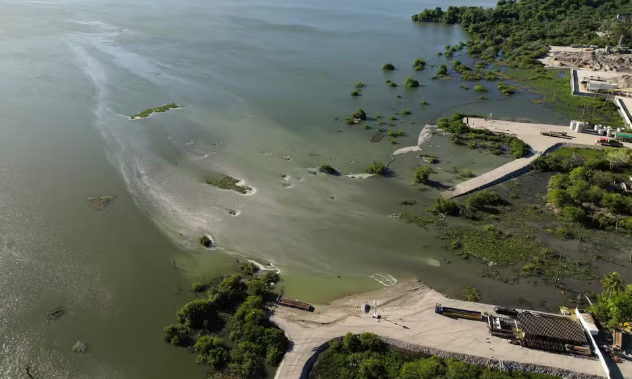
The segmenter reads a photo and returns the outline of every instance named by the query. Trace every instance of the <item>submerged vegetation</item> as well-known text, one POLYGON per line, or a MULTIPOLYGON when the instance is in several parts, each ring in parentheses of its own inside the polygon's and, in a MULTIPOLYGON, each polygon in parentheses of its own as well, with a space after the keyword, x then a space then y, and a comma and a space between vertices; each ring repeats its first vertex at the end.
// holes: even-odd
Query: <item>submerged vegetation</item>
POLYGON ((162 113, 167 111, 171 109, 176 109, 181 107, 175 103, 171 103, 158 107, 154 108, 150 108, 131 116, 130 115, 130 119, 137 119, 146 118, 150 116, 151 114, 156 113, 162 113))
POLYGON ((419 58, 415 60, 413 64, 413 69, 416 71, 422 71, 425 67, 426 63, 424 59, 419 58))
POLYGON ((369 167, 366 171, 366 172, 370 174, 374 174, 378 175, 385 176, 388 174, 388 168, 381 162, 374 161, 369 167))
POLYGON ((419 82, 411 76, 408 76, 405 81, 405 86, 409 88, 412 88, 419 87, 419 82))
POLYGON ((433 379, 438 378, 461 379, 509 379, 513 378, 532 379, 559 379, 559 377, 513 371, 499 371, 471 364, 451 358, 445 359, 425 354, 412 353, 392 348, 381 340, 378 336, 372 333, 363 333, 359 335, 348 333, 341 339, 330 342, 329 348, 320 355, 308 378, 315 379, 369 379, 433 379))
POLYGON ((319 167, 319 171, 326 174, 331 175, 339 175, 339 172, 329 164, 324 164, 319 167))
POLYGON ((171 344, 190 348, 197 354, 197 363, 207 365, 210 373, 209 378, 245 377, 250 378, 265 378, 265 365, 277 366, 287 350, 288 341, 283 332, 269 320, 265 304, 275 296, 269 291, 270 283, 279 282, 278 274, 269 271, 257 277, 251 275, 246 277, 237 274, 223 278, 214 285, 199 283, 194 284, 195 291, 203 291, 202 287, 209 287, 206 297, 198 297, 185 304, 176 314, 177 323, 164 327, 165 340, 171 344))
POLYGON ((217 180, 206 180, 206 184, 214 186, 218 188, 228 190, 232 190, 238 192, 242 194, 246 194, 253 190, 252 188, 239 183, 243 182, 230 176, 227 175, 217 180))
POLYGON ((437 123, 438 127, 451 133, 450 139, 454 144, 461 145, 468 145, 472 149, 485 149, 496 155, 510 154, 513 158, 523 158, 531 153, 530 146, 523 141, 515 137, 506 134, 496 133, 483 129, 476 129, 468 127, 463 121, 465 115, 461 114, 455 114, 450 118, 440 118, 437 123))
POLYGON ((430 166, 420 166, 414 171, 413 178, 414 182, 417 183, 424 184, 428 184, 429 180, 429 176, 434 173, 435 173, 435 170, 430 166))
POLYGON ((390 63, 387 63, 382 66, 383 71, 384 70, 395 70, 395 66, 394 65, 390 63))

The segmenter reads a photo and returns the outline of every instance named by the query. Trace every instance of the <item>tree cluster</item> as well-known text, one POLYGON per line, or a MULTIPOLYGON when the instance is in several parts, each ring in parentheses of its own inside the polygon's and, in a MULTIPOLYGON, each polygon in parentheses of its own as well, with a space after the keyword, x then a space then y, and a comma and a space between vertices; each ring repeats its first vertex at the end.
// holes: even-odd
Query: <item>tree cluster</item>
POLYGON ((238 274, 227 277, 207 291, 207 298, 197 298, 185 304, 176 314, 177 323, 164 328, 166 341, 175 345, 190 347, 197 353, 197 363, 208 365, 215 378, 230 376, 249 378, 265 378, 265 365, 277 365, 285 353, 288 341, 283 332, 269 320, 266 314, 265 301, 274 296, 269 292, 270 284, 279 281, 278 274, 267 271, 264 275, 244 277, 238 274))
POLYGON ((559 377, 518 372, 501 372, 453 359, 444 359, 434 356, 407 353, 400 350, 392 349, 373 333, 364 333, 357 335, 347 333, 342 340, 336 340, 330 343, 329 349, 320 356, 310 374, 310 378, 321 379, 473 379, 509 379, 513 378, 534 379, 554 379, 559 377))
POLYGON ((538 158, 533 164, 533 168, 543 171, 553 171, 559 173, 551 177, 548 184, 547 201, 558 208, 562 216, 569 221, 580 222, 593 227, 602 228, 621 227, 625 230, 632 231, 632 196, 624 192, 620 184, 628 179, 628 169, 632 168, 630 150, 618 149, 607 151, 563 148, 547 156, 538 158))
POLYGON ((632 320, 632 285, 625 286, 617 271, 604 276, 601 282, 603 290, 602 294, 598 297, 598 301, 593 303, 589 308, 601 324, 611 330, 623 326, 623 324, 632 320))
POLYGON ((536 59, 547 52, 547 46, 554 45, 588 44, 607 45, 617 45, 620 35, 624 34, 624 41, 629 42, 632 35, 632 29, 628 23, 615 22, 616 14, 632 14, 632 4, 626 0, 566 0, 560 1, 542 0, 519 1, 515 0, 500 0, 494 8, 467 6, 458 7, 450 6, 445 11, 438 7, 434 9, 426 9, 418 14, 412 15, 412 20, 422 22, 438 22, 450 24, 459 24, 471 35, 467 45, 467 52, 473 56, 493 61, 500 52, 515 66, 523 68, 542 65, 536 59), (603 37, 597 36, 598 31, 604 32, 603 37))

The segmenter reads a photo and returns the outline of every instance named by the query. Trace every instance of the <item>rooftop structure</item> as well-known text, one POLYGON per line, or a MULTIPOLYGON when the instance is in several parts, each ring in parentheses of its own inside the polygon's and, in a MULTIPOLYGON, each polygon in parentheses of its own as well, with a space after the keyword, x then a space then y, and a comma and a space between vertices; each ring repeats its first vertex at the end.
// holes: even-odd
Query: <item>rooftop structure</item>
POLYGON ((565 351, 565 344, 580 346, 588 344, 583 328, 579 323, 568 317, 564 316, 558 316, 535 313, 523 312, 517 316, 523 334, 523 338, 527 346, 558 351, 565 351))

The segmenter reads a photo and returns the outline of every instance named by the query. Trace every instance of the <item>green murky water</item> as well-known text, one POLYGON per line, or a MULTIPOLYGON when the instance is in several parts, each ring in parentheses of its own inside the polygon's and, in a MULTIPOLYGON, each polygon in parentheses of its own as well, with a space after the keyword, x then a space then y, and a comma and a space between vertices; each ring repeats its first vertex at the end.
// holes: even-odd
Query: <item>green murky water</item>
MULTIPOLYGON (((387 162, 395 149, 414 144, 423 124, 447 106, 478 100, 476 92, 459 89, 460 81, 432 81, 436 66, 447 61, 436 53, 466 38, 457 26, 412 24, 408 15, 441 2, 315 1, 106 1, 18 1, 0 0, 0 29, 3 33, 0 78, 4 95, 0 104, 0 336, 0 378, 16 378, 27 364, 38 378, 145 378, 202 377, 205 369, 194 364, 191 354, 162 343, 162 326, 172 321, 175 309, 191 296, 186 290, 190 281, 227 272, 236 255, 275 264, 283 271, 286 294, 316 303, 416 276, 442 291, 454 291, 478 277, 478 271, 466 262, 443 266, 445 255, 433 235, 389 216, 406 209, 398 199, 416 199, 421 211, 435 198, 438 190, 419 191, 410 184, 418 154, 401 155, 391 164, 395 177, 360 180, 309 174, 309 168, 329 163, 345 174, 363 172, 373 159, 387 162), (408 134, 395 145, 369 142, 372 131, 338 122, 361 106, 371 116, 380 113, 387 117, 408 107, 412 112, 395 126, 408 134), (204 185, 206 178, 226 173, 257 189, 250 197, 204 185), (173 101, 185 107, 132 122, 128 115, 173 101), (118 199, 101 211, 91 209, 87 197, 117 195, 118 199), (211 251, 202 249, 197 242, 202 233, 211 233, 219 248, 211 251), (67 312, 60 320, 47 322, 46 313, 60 304, 67 312), (86 355, 70 353, 71 345, 79 339, 90 345, 86 355), (420 56, 429 62, 425 71, 414 73, 410 65, 420 56), (423 86, 406 90, 402 85, 407 75, 414 75, 423 86), (358 98, 348 96, 357 80, 368 85, 358 98), (385 73, 379 68, 391 61, 399 70, 385 73), (394 90, 383 83, 388 79, 401 85, 394 90)), ((470 168, 477 174, 506 160, 458 148, 438 137, 424 145, 424 152, 442 157, 440 168, 470 168)), ((463 107, 458 111, 563 123, 564 119, 519 97, 463 107)), ((447 184, 457 183, 452 176, 440 171, 435 180, 447 184)), ((454 58, 470 63, 464 53, 454 58)))

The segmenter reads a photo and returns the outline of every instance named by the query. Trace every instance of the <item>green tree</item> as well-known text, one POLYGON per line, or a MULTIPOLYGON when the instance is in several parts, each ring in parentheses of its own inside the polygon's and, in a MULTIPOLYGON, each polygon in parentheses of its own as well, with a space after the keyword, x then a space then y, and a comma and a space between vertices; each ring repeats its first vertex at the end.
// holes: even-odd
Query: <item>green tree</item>
POLYGON ((405 81, 405 86, 409 88, 419 87, 419 82, 411 76, 408 76, 405 81))
POLYGON ((561 173, 553 176, 549 179, 548 186, 548 190, 555 189, 564 189, 570 184, 569 181, 569 176, 566 174, 561 173))
POLYGON ((352 117, 358 119, 362 120, 366 120, 367 116, 364 110, 360 108, 358 111, 352 114, 352 117))
POLYGON ((382 350, 384 344, 380 338, 374 333, 365 332, 365 333, 360 334, 360 345, 363 351, 371 351, 376 352, 382 350))
POLYGON ((627 149, 617 149, 609 151, 607 155, 607 159, 609 163, 611 171, 617 168, 627 166, 630 164, 630 157, 629 153, 627 149))
POLYGON ((448 75, 448 69, 446 65, 445 64, 441 64, 437 72, 437 77, 443 77, 448 75))
POLYGON ((574 168, 568 175, 570 180, 574 182, 580 180, 582 180, 588 182, 592 182, 595 174, 595 172, 593 169, 583 166, 579 166, 581 167, 574 168))
POLYGON ((480 369, 478 366, 454 359, 446 359, 445 361, 447 369, 445 375, 445 379, 458 379, 475 378, 479 377, 480 369))
POLYGON ((620 213, 625 212, 628 206, 628 203, 625 197, 620 194, 616 193, 605 193, 601 200, 602 205, 612 212, 616 213, 620 213))
POLYGON ((416 183, 418 183, 427 184, 429 180, 429 176, 435 172, 433 168, 429 166, 419 166, 414 172, 413 178, 416 183))
POLYGON ((390 63, 387 63, 382 66, 383 71, 384 70, 395 70, 395 69, 394 65, 390 63))
POLYGON ((197 362, 210 365, 213 369, 218 370, 224 368, 230 359, 228 347, 224 346, 222 338, 219 337, 203 336, 198 339, 193 348, 197 354, 197 362))
POLYGON ((455 201, 443 199, 444 198, 440 197, 435 199, 435 203, 434 210, 440 213, 451 216, 459 216, 461 212, 461 206, 455 201))
POLYGON ((388 174, 388 170, 384 164, 383 163, 374 161, 369 167, 367 170, 367 173, 381 175, 381 176, 385 176, 388 174))
POLYGON ((202 329, 205 325, 205 321, 215 318, 216 314, 213 303, 207 300, 197 299, 187 303, 178 311, 176 315, 178 322, 185 325, 190 328, 197 329, 202 329))
POLYGON ((433 356, 433 357, 417 360, 418 361, 407 362, 402 365, 399 378, 402 379, 435 379, 440 378, 445 371, 445 370, 439 357, 433 356))
POLYGON ((549 192, 547 196, 547 201, 552 204, 559 207, 564 207, 569 205, 572 203, 572 199, 566 191, 558 189, 549 192))
POLYGON ((503 200, 495 191, 489 190, 482 190, 472 194, 467 198, 466 202, 466 206, 470 208, 477 209, 481 209, 489 205, 493 206, 502 204, 503 200))
POLYGON ((182 324, 172 324, 167 326, 163 329, 165 334, 165 340, 170 343, 174 345, 184 345, 188 344, 189 340, 188 334, 190 333, 190 329, 186 325, 182 324))
POLYGON ((475 86, 474 89, 477 92, 488 92, 487 88, 482 85, 479 84, 475 86))
POLYGON ((386 370, 380 359, 376 357, 369 357, 361 361, 359 367, 359 379, 386 379, 388 378, 386 370))
POLYGON ((572 206, 567 206, 562 209, 562 215, 568 220, 574 222, 580 222, 584 220, 586 216, 586 213, 584 209, 580 207, 572 206))
POLYGON ((423 70, 426 64, 425 60, 419 58, 415 60, 413 64, 413 69, 417 71, 419 71, 423 70))
POLYGON ((612 273, 604 275, 603 279, 600 281, 605 294, 609 296, 613 295, 617 295, 619 292, 623 290, 623 281, 620 277, 619 272, 612 272, 612 273))
POLYGON ((342 344, 344 348, 347 352, 356 352, 360 351, 360 342, 358 337, 349 331, 343 338, 342 344))

